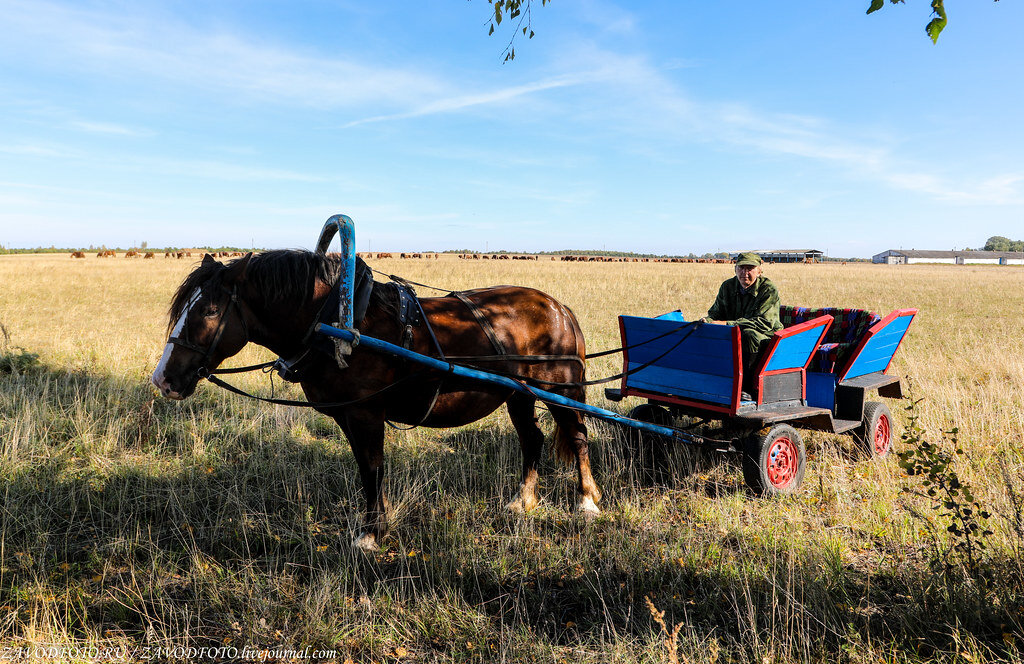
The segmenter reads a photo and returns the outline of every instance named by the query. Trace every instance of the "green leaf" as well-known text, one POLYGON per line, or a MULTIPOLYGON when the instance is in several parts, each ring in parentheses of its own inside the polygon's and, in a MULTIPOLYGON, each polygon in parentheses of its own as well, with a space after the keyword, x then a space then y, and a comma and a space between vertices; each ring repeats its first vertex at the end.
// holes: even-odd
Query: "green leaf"
POLYGON ((926 32, 933 42, 933 44, 937 42, 938 37, 947 24, 947 19, 943 4, 943 0, 932 0, 932 8, 937 17, 931 20, 926 27, 926 32))
POLYGON ((939 42, 939 36, 944 28, 946 27, 946 18, 932 18, 925 30, 932 39, 932 43, 935 44, 939 42))
POLYGON ((869 14, 874 12, 882 8, 884 4, 884 0, 872 0, 871 4, 869 8, 866 13, 869 14))
POLYGON ((491 23, 488 35, 489 36, 493 34, 495 29, 493 23, 491 23))
POLYGON ((494 3, 495 15, 495 19, 498 25, 500 25, 502 18, 502 13, 501 8, 502 4, 501 0, 494 3))

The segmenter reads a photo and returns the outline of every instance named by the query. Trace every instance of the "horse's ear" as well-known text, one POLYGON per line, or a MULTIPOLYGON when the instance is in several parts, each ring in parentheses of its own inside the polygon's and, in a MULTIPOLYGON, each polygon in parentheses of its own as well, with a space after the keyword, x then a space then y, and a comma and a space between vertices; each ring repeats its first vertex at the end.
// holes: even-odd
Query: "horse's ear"
POLYGON ((225 276, 225 282, 235 284, 243 281, 247 273, 249 263, 253 255, 252 252, 248 252, 244 257, 237 259, 229 264, 227 272, 225 276))
POLYGON ((217 262, 210 253, 206 253, 203 257, 202 263, 203 267, 217 262))

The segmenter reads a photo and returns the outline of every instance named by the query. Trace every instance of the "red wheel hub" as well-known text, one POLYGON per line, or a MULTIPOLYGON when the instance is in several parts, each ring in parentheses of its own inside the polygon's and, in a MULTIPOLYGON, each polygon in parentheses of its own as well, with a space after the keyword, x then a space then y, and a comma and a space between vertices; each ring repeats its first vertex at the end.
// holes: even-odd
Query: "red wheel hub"
POLYGON ((797 445, 788 437, 779 437, 772 444, 769 450, 767 460, 767 476, 772 485, 778 488, 783 488, 790 484, 797 474, 799 462, 797 445))
POLYGON ((874 435, 874 450, 876 455, 883 455, 887 453, 891 446, 891 425, 889 419, 885 414, 881 414, 876 423, 874 435))

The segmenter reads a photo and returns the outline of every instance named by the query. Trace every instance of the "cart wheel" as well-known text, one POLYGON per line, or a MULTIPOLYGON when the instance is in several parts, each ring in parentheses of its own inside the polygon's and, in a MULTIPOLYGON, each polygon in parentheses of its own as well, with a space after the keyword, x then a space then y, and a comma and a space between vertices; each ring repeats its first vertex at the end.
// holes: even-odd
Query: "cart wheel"
POLYGON ((879 458, 887 456, 891 452, 893 441, 893 420, 889 409, 885 403, 879 402, 867 402, 865 406, 863 423, 854 431, 854 440, 865 456, 879 458))
MULTIPOLYGON (((648 480, 655 481, 662 477, 668 469, 668 451, 665 439, 658 435, 633 428, 629 428, 627 453, 637 468, 648 480)), ((667 408, 648 403, 637 406, 629 412, 628 417, 640 421, 663 426, 669 426, 673 420, 667 408)))
POLYGON ((747 439, 743 457, 743 469, 745 482, 757 494, 767 496, 790 493, 796 490, 802 482, 805 470, 806 454, 802 437, 793 427, 783 424, 772 426, 766 433, 756 433, 747 439))

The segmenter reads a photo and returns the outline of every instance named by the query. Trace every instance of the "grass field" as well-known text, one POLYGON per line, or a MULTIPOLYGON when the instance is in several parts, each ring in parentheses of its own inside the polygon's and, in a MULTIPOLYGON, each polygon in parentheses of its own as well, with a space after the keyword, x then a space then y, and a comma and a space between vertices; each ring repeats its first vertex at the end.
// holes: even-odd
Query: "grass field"
MULTIPOLYGON (((715 458, 652 487, 622 461, 624 440, 610 425, 591 423, 591 454, 604 496, 602 517, 587 521, 573 513, 574 472, 546 457, 541 470, 542 506, 524 518, 503 512, 519 481, 519 446, 503 409, 473 426, 451 430, 389 431, 386 451, 394 527, 379 553, 367 557, 348 546, 362 508, 359 483, 347 444, 331 421, 313 412, 250 402, 204 384, 184 403, 160 400, 147 381, 163 348, 168 300, 190 266, 185 261, 73 260, 61 255, 0 256, 0 506, 0 648, 71 647, 163 648, 169 659, 188 659, 187 647, 322 649, 339 662, 503 661, 574 662, 1020 661, 1024 621, 1024 342, 1024 269, 962 266, 779 265, 766 268, 788 303, 868 308, 883 314, 901 306, 921 309, 890 372, 909 378, 921 438, 955 459, 940 475, 955 472, 974 495, 957 494, 956 507, 990 511, 983 550, 973 564, 916 477, 907 477, 896 460, 857 462, 849 438, 808 432, 808 471, 801 491, 782 500, 761 500, 746 493, 736 460, 715 458), (947 433, 956 426, 961 455, 947 433)), ((475 262, 444 259, 369 261, 375 269, 451 289, 506 283, 538 287, 571 306, 581 321, 590 352, 619 346, 617 314, 653 315, 675 308, 702 315, 731 266, 647 263, 475 262)), ((269 378, 261 374, 234 379, 240 386, 269 395, 269 378)), ((592 361, 589 378, 617 373, 619 358, 592 361)), ((270 358, 264 350, 251 347, 229 362, 237 366, 270 358)), ((588 401, 624 412, 635 403, 610 404, 592 387, 588 401)), ((889 404, 900 424, 907 424, 906 402, 889 404)), ((294 387, 275 381, 276 395, 298 396, 294 387)))

